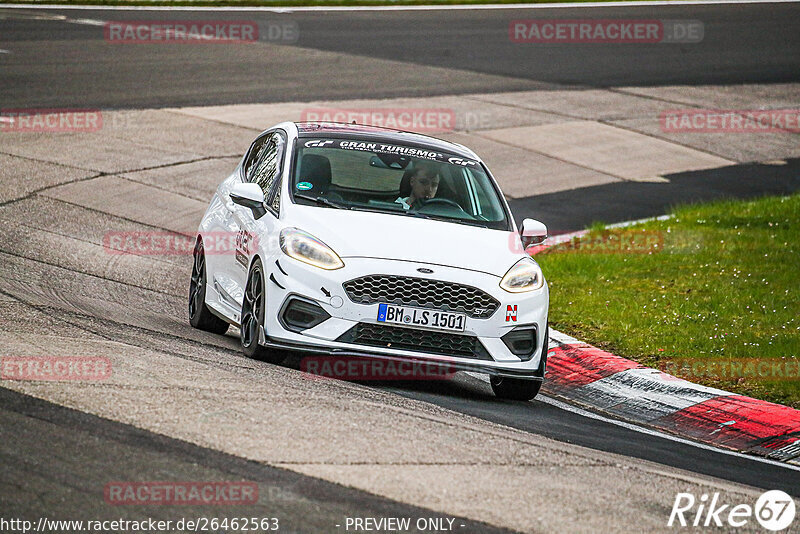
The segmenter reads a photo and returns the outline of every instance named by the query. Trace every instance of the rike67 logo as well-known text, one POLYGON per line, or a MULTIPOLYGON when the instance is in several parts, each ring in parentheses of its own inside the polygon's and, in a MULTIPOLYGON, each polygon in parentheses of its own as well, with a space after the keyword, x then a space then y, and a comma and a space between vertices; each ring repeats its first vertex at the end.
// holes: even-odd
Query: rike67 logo
POLYGON ((779 490, 771 490, 762 494, 757 500, 754 506, 745 503, 733 504, 720 502, 720 493, 715 493, 711 496, 704 494, 698 499, 692 493, 678 493, 675 500, 667 525, 685 527, 743 527, 749 524, 754 517, 761 527, 767 530, 776 532, 787 529, 794 520, 796 512, 795 501, 786 493, 779 490))

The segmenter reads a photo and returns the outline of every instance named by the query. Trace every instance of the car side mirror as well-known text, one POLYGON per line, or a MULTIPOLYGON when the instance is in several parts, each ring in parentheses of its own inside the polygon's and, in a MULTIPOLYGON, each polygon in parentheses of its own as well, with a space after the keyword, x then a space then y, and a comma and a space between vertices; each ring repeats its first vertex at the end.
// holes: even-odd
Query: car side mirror
POLYGON ((543 243, 548 237, 546 225, 537 220, 527 218, 522 221, 522 225, 520 231, 523 248, 526 248, 532 245, 537 245, 543 243))
POLYGON ((266 209, 264 205, 264 195, 260 185, 253 183, 237 183, 232 188, 229 194, 230 198, 236 204, 251 209, 255 219, 259 219, 266 213, 266 209))

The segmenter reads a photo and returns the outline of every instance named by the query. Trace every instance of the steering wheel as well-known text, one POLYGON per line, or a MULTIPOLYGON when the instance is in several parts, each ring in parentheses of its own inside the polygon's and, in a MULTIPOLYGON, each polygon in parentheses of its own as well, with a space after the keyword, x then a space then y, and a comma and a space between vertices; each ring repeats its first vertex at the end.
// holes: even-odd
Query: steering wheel
POLYGON ((463 211, 463 208, 456 202, 452 200, 444 198, 431 198, 421 203, 418 209, 432 205, 437 205, 435 204, 451 206, 463 211))

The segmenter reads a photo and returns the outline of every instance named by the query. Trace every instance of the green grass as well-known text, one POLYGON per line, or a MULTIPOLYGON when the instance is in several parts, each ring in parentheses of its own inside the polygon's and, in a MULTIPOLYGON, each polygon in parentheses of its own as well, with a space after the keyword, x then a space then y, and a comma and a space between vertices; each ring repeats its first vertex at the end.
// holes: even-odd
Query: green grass
MULTIPOLYGON (((557 329, 616 354, 653 366, 674 370, 676 365, 699 360, 717 363, 744 360, 775 362, 795 367, 800 361, 800 194, 788 197, 771 197, 748 201, 726 201, 675 208, 672 220, 647 222, 632 229, 602 230, 595 225, 582 246, 562 245, 535 257, 545 272, 551 291, 550 324, 557 329), (634 231, 664 237, 660 247, 649 253, 611 253, 597 244, 608 239, 630 239, 634 231)), ((747 376, 736 378, 677 373, 691 380, 722 389, 800 408, 800 379, 776 379, 747 376)))

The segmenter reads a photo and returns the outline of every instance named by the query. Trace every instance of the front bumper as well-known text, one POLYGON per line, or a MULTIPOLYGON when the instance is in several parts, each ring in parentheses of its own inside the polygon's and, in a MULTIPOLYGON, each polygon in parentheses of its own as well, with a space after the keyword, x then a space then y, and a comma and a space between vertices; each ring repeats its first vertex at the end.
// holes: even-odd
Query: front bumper
MULTIPOLYGON (((280 254, 264 264, 267 291, 267 306, 262 344, 277 348, 346 356, 356 356, 404 361, 422 361, 441 365, 453 369, 486 373, 510 377, 542 379, 544 375, 547 343, 545 337, 549 299, 547 286, 535 291, 519 294, 507 293, 499 287, 500 277, 465 269, 403 261, 367 258, 344 258, 345 268, 327 272, 280 254), (473 336, 481 350, 472 355, 452 354, 407 343, 401 347, 360 342, 350 334, 360 326, 393 328, 377 321, 378 303, 362 304, 351 301, 343 287, 344 282, 363 276, 375 274, 425 278, 468 285, 480 289, 495 298, 501 304, 489 318, 466 317, 464 336, 473 336), (290 298, 299 298, 317 303, 330 317, 313 327, 300 331, 289 329, 280 316, 290 298), (522 357, 515 355, 501 338, 512 329, 533 328, 537 334, 533 353, 522 357), (432 269, 433 273, 421 275, 417 270, 422 267, 432 269)), ((430 337, 431 329, 420 329, 420 338, 430 337)))

